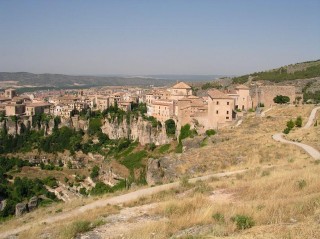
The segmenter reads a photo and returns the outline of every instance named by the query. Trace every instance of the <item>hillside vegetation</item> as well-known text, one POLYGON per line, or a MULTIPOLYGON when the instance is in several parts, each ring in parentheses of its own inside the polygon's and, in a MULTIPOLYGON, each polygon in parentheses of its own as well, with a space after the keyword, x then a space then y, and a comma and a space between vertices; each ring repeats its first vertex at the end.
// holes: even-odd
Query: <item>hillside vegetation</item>
MULTIPOLYGON (((266 117, 256 117, 254 113, 248 114, 239 127, 222 129, 208 139, 207 145, 200 148, 190 149, 178 155, 174 153, 168 154, 173 162, 182 161, 184 166, 179 167, 179 172, 182 177, 177 187, 151 195, 144 194, 139 198, 129 199, 117 206, 108 205, 84 211, 80 207, 94 202, 97 206, 112 195, 104 195, 97 197, 89 197, 63 204, 56 202, 25 215, 20 219, 7 220, 1 224, 0 233, 26 226, 33 226, 17 234, 17 238, 94 238, 171 238, 244 238, 249 239, 264 238, 319 238, 320 202, 320 190, 319 161, 315 161, 299 147, 275 142, 271 137, 274 133, 282 131, 287 121, 301 116, 303 126, 314 106, 306 104, 298 107, 292 107, 284 105, 274 107, 271 111, 266 112, 266 117), (225 177, 214 176, 205 181, 187 180, 191 173, 188 168, 200 175, 223 171, 227 172, 242 169, 247 169, 225 177), (46 218, 48 223, 38 223, 46 218), (54 218, 59 220, 49 221, 54 218)), ((319 126, 315 125, 307 130, 297 127, 293 128, 289 135, 303 143, 309 143, 319 150, 319 126)), ((116 195, 128 192, 124 189, 116 195)), ((163 150, 168 145, 158 148, 163 150)), ((126 164, 132 160, 125 160, 126 164)))
POLYGON ((256 72, 252 74, 249 74, 238 77, 233 77, 233 83, 238 84, 242 84, 248 81, 250 75, 253 81, 265 80, 272 82, 277 83, 290 80, 303 79, 307 79, 316 77, 320 76, 320 60, 312 61, 300 63, 295 64, 282 67, 268 71, 260 72, 256 72))
POLYGON ((135 85, 140 85, 145 86, 154 85, 161 86, 169 84, 174 81, 166 80, 149 78, 131 77, 107 76, 77 76, 57 74, 34 74, 26 72, 0 72, 0 81, 15 81, 18 86, 23 86, 27 88, 40 87, 40 91, 43 87, 48 88, 83 88, 97 86, 112 86, 135 85))

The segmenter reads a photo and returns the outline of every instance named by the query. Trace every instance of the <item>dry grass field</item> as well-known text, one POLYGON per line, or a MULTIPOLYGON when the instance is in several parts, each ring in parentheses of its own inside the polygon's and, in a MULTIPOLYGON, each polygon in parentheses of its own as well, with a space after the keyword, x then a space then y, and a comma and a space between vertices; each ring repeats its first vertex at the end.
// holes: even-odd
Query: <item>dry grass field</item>
MULTIPOLYGON (((219 238, 250 239, 259 238, 268 239, 279 238, 283 239, 320 238, 320 165, 301 149, 295 146, 275 142, 271 137, 275 133, 283 131, 287 121, 302 115, 304 123, 313 108, 312 104, 296 107, 286 106, 276 107, 267 113, 265 118, 256 117, 254 113, 249 114, 238 128, 222 128, 218 134, 210 138, 207 145, 198 149, 191 149, 180 155, 171 153, 171 158, 184 162, 178 170, 191 176, 216 172, 248 168, 246 172, 238 175, 220 178, 212 178, 207 181, 190 184, 186 178, 181 179, 179 188, 166 191, 150 196, 142 198, 120 206, 109 206, 78 214, 71 218, 50 224, 33 226, 32 229, 19 234, 16 238, 73 238, 78 234, 78 238, 89 238, 91 231, 103 238, 219 238), (133 215, 119 222, 110 222, 109 215, 116 215, 129 208, 133 208, 138 212, 143 206, 152 205, 139 219, 133 215), (111 227, 122 229, 118 234, 108 234, 111 227)), ((59 203, 42 208, 18 218, 2 223, 0 232, 22 226, 27 222, 36 222, 46 217, 73 210, 98 199, 94 198, 79 199, 65 204, 59 203)), ((313 142, 314 147, 319 147, 319 126, 305 131, 298 129, 290 133, 288 137, 303 137, 303 143, 313 142)))

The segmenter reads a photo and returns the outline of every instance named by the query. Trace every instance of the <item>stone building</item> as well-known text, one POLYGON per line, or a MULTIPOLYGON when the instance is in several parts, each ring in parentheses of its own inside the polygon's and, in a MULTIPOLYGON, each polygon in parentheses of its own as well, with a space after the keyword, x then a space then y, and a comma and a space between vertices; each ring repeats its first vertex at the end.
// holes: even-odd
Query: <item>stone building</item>
POLYGON ((209 90, 208 93, 208 123, 207 128, 217 129, 227 124, 232 122, 232 121, 236 116, 234 112, 235 102, 233 98, 226 94, 218 90, 214 89, 215 90, 209 90))
POLYGON ((28 116, 32 116, 38 114, 47 113, 45 114, 50 114, 51 112, 50 113, 51 108, 51 104, 50 103, 46 103, 42 102, 44 103, 31 103, 26 105, 25 115, 26 114, 28 116))

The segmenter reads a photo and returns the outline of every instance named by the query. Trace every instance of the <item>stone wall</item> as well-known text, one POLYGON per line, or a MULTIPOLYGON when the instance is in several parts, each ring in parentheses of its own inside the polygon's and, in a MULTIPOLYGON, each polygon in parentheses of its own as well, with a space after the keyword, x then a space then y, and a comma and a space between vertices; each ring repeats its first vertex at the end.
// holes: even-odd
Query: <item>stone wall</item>
POLYGON ((252 88, 250 91, 253 103, 253 107, 257 106, 259 102, 264 104, 266 106, 264 107, 269 107, 275 104, 272 100, 278 95, 288 96, 290 99, 290 103, 294 103, 292 102, 295 101, 296 95, 296 91, 295 86, 260 86, 256 88, 252 88))
POLYGON ((114 119, 113 121, 106 119, 102 127, 102 132, 108 135, 110 139, 127 138, 133 140, 138 140, 142 146, 147 144, 154 143, 157 145, 160 145, 170 143, 172 139, 166 135, 165 126, 159 127, 152 127, 151 123, 142 119, 142 117, 134 118, 133 116, 128 123, 126 119, 123 119, 119 124, 117 119, 114 119))

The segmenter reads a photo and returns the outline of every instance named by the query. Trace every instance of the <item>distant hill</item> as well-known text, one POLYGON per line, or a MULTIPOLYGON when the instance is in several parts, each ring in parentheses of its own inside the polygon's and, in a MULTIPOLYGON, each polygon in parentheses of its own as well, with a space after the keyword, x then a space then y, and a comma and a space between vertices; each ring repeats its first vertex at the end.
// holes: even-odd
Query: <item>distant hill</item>
POLYGON ((121 86, 125 85, 138 86, 147 86, 151 85, 160 86, 171 84, 175 82, 167 79, 160 79, 141 77, 133 77, 111 76, 77 76, 58 74, 36 74, 25 72, 16 72, 12 73, 8 72, 0 72, 0 82, 2 86, 7 83, 14 86, 21 87, 61 88, 71 88, 102 86, 121 86))
POLYGON ((267 71, 259 72, 254 73, 233 78, 233 83, 238 84, 242 84, 248 81, 250 76, 253 81, 264 80, 272 82, 277 83, 290 80, 303 79, 307 79, 316 77, 320 77, 320 60, 315 61, 311 61, 293 64, 285 66, 275 69, 267 71))

